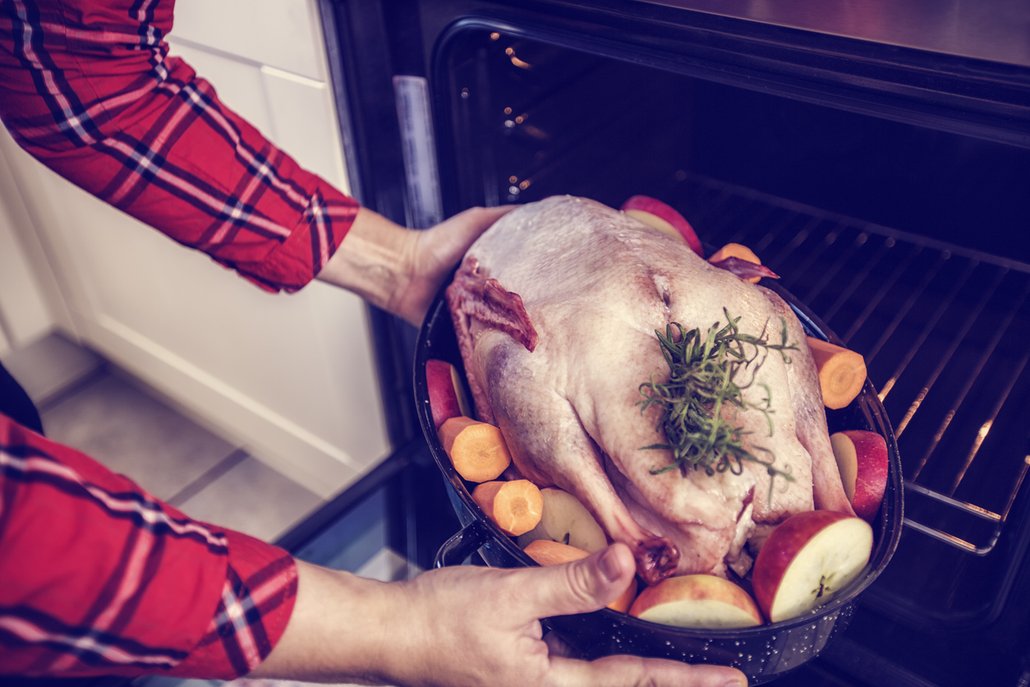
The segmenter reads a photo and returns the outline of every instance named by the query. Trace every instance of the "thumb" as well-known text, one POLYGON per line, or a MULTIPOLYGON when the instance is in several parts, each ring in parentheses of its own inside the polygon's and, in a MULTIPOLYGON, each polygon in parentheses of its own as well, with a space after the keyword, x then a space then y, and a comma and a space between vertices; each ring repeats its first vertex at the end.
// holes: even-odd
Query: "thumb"
POLYGON ((635 571, 635 562, 629 549, 625 544, 617 543, 584 559, 563 565, 541 568, 533 571, 539 578, 536 584, 529 586, 533 590, 532 609, 539 617, 574 614, 594 611, 604 607, 620 596, 631 582, 635 571))

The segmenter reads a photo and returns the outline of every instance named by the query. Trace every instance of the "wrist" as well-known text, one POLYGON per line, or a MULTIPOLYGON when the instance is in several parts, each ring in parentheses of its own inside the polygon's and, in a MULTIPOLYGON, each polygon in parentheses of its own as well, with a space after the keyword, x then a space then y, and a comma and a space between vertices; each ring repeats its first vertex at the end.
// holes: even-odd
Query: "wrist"
POLYGON ((402 298, 410 283, 413 270, 417 232, 405 228, 366 208, 361 208, 337 251, 318 275, 318 279, 346 289, 353 292, 377 307, 398 314, 402 298))
POLYGON ((282 678, 319 682, 366 682, 370 684, 392 683, 403 671, 400 657, 406 632, 397 632, 397 620, 408 617, 405 587, 400 583, 385 583, 359 577, 350 573, 322 568, 298 561, 299 584, 294 610, 284 633, 267 658, 247 677, 282 678))

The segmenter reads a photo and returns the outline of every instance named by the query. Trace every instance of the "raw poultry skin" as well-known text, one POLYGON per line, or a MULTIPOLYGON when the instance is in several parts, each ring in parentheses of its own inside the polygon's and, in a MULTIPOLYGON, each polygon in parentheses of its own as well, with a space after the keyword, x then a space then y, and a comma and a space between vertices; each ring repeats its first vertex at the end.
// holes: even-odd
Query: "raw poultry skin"
MULTIPOLYGON (((709 572, 725 576, 727 565, 740 573, 750 565, 745 543, 760 544, 771 528, 789 515, 816 507, 852 513, 833 457, 816 372, 798 319, 778 295, 708 264, 677 239, 647 228, 631 217, 590 200, 573 197, 553 197, 512 210, 472 245, 446 293, 478 416, 501 427, 519 472, 540 486, 555 485, 575 494, 593 513, 612 540, 626 542, 634 551, 641 577, 650 584, 673 574, 709 572), (641 382, 667 380, 669 371, 654 333, 673 321, 702 331, 726 320, 724 308, 739 321, 740 332, 757 335, 766 330, 776 339, 786 321, 789 341, 799 348, 788 353, 790 363, 771 351, 756 377, 771 394, 773 433, 761 412, 740 412, 731 419, 751 432, 746 441, 773 452, 776 468, 789 471, 794 481, 777 478, 770 491, 770 477, 764 466, 746 462, 741 473, 672 470, 656 475, 651 471, 671 462, 670 451, 643 448, 666 440, 657 428, 659 408, 641 412, 641 382)), ((765 395, 757 383, 744 392, 758 403, 765 395)))

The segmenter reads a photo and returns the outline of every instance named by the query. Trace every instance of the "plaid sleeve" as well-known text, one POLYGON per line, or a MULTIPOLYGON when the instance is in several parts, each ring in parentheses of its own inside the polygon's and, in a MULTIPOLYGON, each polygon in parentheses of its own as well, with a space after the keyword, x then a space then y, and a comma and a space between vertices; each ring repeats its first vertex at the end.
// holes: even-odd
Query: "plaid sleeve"
POLYGON ((269 654, 286 627, 296 595, 297 580, 294 562, 284 551, 239 533, 222 531, 190 518, 82 454, 43 438, 0 414, 0 586, 0 675, 75 677, 79 676, 160 674, 227 679, 247 674, 269 654))
POLYGON ((358 210, 357 203, 299 165, 219 101, 214 89, 180 59, 169 56, 165 36, 172 28, 174 0, 61 0, 0 0, 0 117, 22 147, 60 175, 183 244, 206 252, 214 259, 268 290, 297 290, 313 278, 340 245, 358 210))

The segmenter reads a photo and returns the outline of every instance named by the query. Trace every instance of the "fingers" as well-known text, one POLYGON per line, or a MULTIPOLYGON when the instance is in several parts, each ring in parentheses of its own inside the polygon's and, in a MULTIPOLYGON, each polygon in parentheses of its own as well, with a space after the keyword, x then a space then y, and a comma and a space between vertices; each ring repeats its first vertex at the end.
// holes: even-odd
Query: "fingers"
POLYGON ((483 207, 475 207, 466 210, 458 214, 468 217, 470 222, 483 226, 489 226, 502 216, 506 214, 517 207, 516 205, 499 205, 501 206, 483 207))
POLYGON ((546 685, 557 687, 718 687, 745 687, 747 683, 746 677, 738 670, 724 666, 690 665, 676 661, 660 659, 646 659, 630 656, 612 656, 589 662, 553 657, 546 685))
POLYGON ((517 206, 511 205, 503 205, 492 207, 474 207, 461 212, 439 225, 453 228, 456 230, 447 232, 447 238, 456 242, 454 248, 458 248, 460 253, 464 253, 468 246, 499 219, 517 206))
POLYGON ((571 647, 553 632, 548 632, 541 638, 548 647, 548 654, 552 657, 575 658, 575 653, 571 647))
POLYGON ((615 544, 582 560, 564 565, 530 569, 525 572, 534 577, 532 585, 520 580, 515 582, 523 595, 530 595, 528 611, 538 617, 574 614, 598 610, 615 600, 626 589, 635 573, 635 562, 629 549, 623 544, 615 544))
MULTIPOLYGON (((522 572, 536 577, 530 585, 522 575, 512 577, 524 594, 531 594, 529 610, 539 617, 573 614, 597 610, 617 598, 627 586, 635 573, 635 563, 629 548, 623 544, 615 544, 584 559, 565 565, 533 569, 522 572)), ((660 687, 667 685, 681 687, 744 687, 747 683, 745 676, 738 670, 720 666, 690 665, 676 661, 625 656, 614 656, 588 662, 566 658, 568 648, 554 638, 547 641, 552 653, 547 684, 556 686, 625 687, 660 687)))

